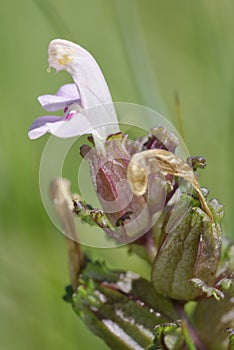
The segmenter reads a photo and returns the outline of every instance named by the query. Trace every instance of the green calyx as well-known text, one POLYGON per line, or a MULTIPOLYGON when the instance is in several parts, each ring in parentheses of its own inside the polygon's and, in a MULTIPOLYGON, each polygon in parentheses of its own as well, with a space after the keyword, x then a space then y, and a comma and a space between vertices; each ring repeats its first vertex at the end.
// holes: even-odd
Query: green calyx
MULTIPOLYGON (((215 222, 212 222, 208 216, 199 206, 195 199, 190 204, 188 211, 177 226, 173 227, 168 230, 167 224, 170 218, 171 213, 169 213, 162 230, 162 237, 161 244, 152 266, 152 283, 158 293, 173 299, 184 301, 193 300, 202 295, 203 291, 190 280, 196 278, 202 281, 211 288, 214 284, 221 251, 221 230, 219 224, 222 214, 222 207, 214 200, 209 203, 209 207, 214 214, 215 222)), ((191 200, 185 195, 180 198, 181 205, 185 202, 191 200)))

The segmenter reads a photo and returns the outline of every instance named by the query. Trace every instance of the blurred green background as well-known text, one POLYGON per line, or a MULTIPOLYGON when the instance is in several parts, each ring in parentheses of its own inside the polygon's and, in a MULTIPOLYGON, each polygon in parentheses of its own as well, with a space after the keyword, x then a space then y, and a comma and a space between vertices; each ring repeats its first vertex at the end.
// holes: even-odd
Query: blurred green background
MULTIPOLYGON (((0 349, 9 350, 41 349, 48 350, 74 350, 90 348, 106 349, 101 340, 89 333, 68 305, 62 301, 63 288, 68 281, 66 249, 63 238, 49 220, 42 205, 39 191, 38 174, 40 158, 48 136, 33 142, 27 138, 27 130, 33 119, 43 113, 36 99, 38 95, 55 91, 62 84, 71 80, 67 73, 47 74, 47 47, 50 40, 59 37, 79 43, 91 52, 100 64, 109 85, 114 101, 134 102, 151 107, 163 113, 175 126, 179 127, 175 112, 174 91, 180 95, 185 140, 191 154, 206 156, 209 167, 201 173, 201 183, 210 189, 210 196, 219 198, 226 206, 226 215, 224 221, 224 231, 231 236, 233 232, 233 220, 232 216, 234 191, 232 184, 233 171, 234 53, 234 4, 232 0, 179 0, 175 1, 161 0, 37 0, 5 1, 1 3, 0 22, 1 53, 0 57, 1 77, 0 81, 1 107, 0 149, 1 157, 1 214, 0 277, 0 349)), ((125 248, 117 250, 88 249, 92 256, 106 259, 111 266, 131 269, 147 275, 146 267, 142 261, 127 256, 125 248)))

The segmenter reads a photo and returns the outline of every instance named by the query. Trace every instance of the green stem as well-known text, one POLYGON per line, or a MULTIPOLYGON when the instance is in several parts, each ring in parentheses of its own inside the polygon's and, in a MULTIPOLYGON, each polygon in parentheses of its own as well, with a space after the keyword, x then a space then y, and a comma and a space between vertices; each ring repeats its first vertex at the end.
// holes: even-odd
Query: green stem
POLYGON ((188 350, 198 350, 196 349, 202 350, 206 350, 206 348, 204 344, 201 341, 195 330, 191 324, 186 314, 184 309, 184 305, 180 305, 179 307, 178 305, 179 312, 181 316, 181 322, 182 320, 181 326, 185 340, 185 342, 188 348, 188 350))

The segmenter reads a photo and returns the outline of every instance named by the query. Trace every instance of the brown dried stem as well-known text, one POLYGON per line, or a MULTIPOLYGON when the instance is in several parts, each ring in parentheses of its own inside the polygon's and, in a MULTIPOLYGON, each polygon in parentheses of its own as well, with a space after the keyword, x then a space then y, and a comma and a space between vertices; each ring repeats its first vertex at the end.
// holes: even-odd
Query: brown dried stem
POLYGON ((73 204, 71 195, 70 190, 70 181, 64 178, 56 178, 52 180, 50 187, 50 195, 54 205, 56 213, 61 224, 63 232, 64 233, 68 248, 69 262, 69 267, 70 277, 71 283, 73 290, 76 290, 78 283, 78 279, 80 271, 83 261, 83 256, 78 239, 73 216, 72 212, 73 208, 73 204))

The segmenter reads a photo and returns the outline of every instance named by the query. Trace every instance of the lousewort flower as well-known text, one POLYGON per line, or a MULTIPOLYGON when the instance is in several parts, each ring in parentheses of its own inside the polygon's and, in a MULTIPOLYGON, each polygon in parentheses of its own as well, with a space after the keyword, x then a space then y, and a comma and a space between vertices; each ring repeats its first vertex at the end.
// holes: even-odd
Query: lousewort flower
POLYGON ((28 134, 31 139, 37 138, 43 135, 47 132, 59 137, 64 138, 82 135, 92 133, 94 139, 97 147, 102 148, 102 144, 106 139, 108 135, 119 132, 119 129, 115 110, 112 104, 112 99, 104 77, 98 65, 92 56, 86 50, 75 44, 65 40, 56 39, 51 42, 48 50, 49 60, 49 68, 54 67, 56 71, 65 70, 72 76, 75 84, 68 84, 61 87, 55 95, 44 95, 39 97, 39 101, 45 110, 51 112, 64 109, 64 117, 47 115, 36 119, 31 126, 28 134), (98 108, 92 108, 96 106, 101 106, 98 108))
MULTIPOLYGON (((194 175, 193 170, 189 165, 174 154, 178 141, 174 135, 168 133, 163 127, 153 128, 148 137, 133 141, 129 140, 127 135, 123 135, 120 131, 115 110, 108 87, 100 69, 93 57, 86 50, 75 44, 64 40, 56 39, 49 44, 48 54, 49 67, 54 67, 56 71, 65 70, 72 76, 75 84, 67 84, 61 87, 55 95, 44 95, 39 97, 39 101, 45 110, 52 112, 64 108, 64 117, 49 115, 37 118, 30 127, 29 137, 33 139, 41 136, 47 132, 62 138, 91 134, 94 142, 94 149, 85 144, 81 149, 81 154, 89 163, 94 186, 109 223, 100 225, 107 233, 121 243, 128 243, 137 239, 146 234, 143 240, 135 242, 146 247, 151 261, 156 253, 152 228, 163 209, 173 196, 179 187, 177 178, 181 177, 192 184, 198 193, 201 205, 207 214, 212 218, 211 214, 194 175)), ((80 204, 78 203, 75 212, 79 215, 80 204)), ((93 215, 96 221, 97 215, 93 215)))
POLYGON ((76 44, 63 40, 58 39, 51 42, 48 49, 49 61, 49 67, 54 67, 56 71, 65 70, 72 76, 75 84, 67 84, 61 87, 55 95, 44 95, 39 97, 39 102, 46 111, 51 112, 64 109, 64 117, 48 115, 37 118, 29 128, 29 137, 34 140, 48 132, 56 136, 63 138, 92 134, 95 147, 92 149, 86 145, 81 148, 81 154, 89 162, 93 181, 97 194, 110 222, 110 227, 103 227, 110 235, 120 242, 126 243, 139 237, 152 227, 153 214, 161 212, 169 190, 173 189, 173 179, 169 177, 165 178, 163 174, 157 171, 149 176, 149 189, 147 194, 140 196, 133 194, 127 179, 127 168, 133 155, 145 149, 157 148, 164 149, 173 153, 178 143, 177 139, 163 128, 155 128, 148 138, 132 142, 120 132, 115 109, 107 85, 100 69, 93 57, 85 50, 76 44), (171 186, 165 186, 169 180, 171 186), (157 196, 152 195, 157 191, 157 196))

